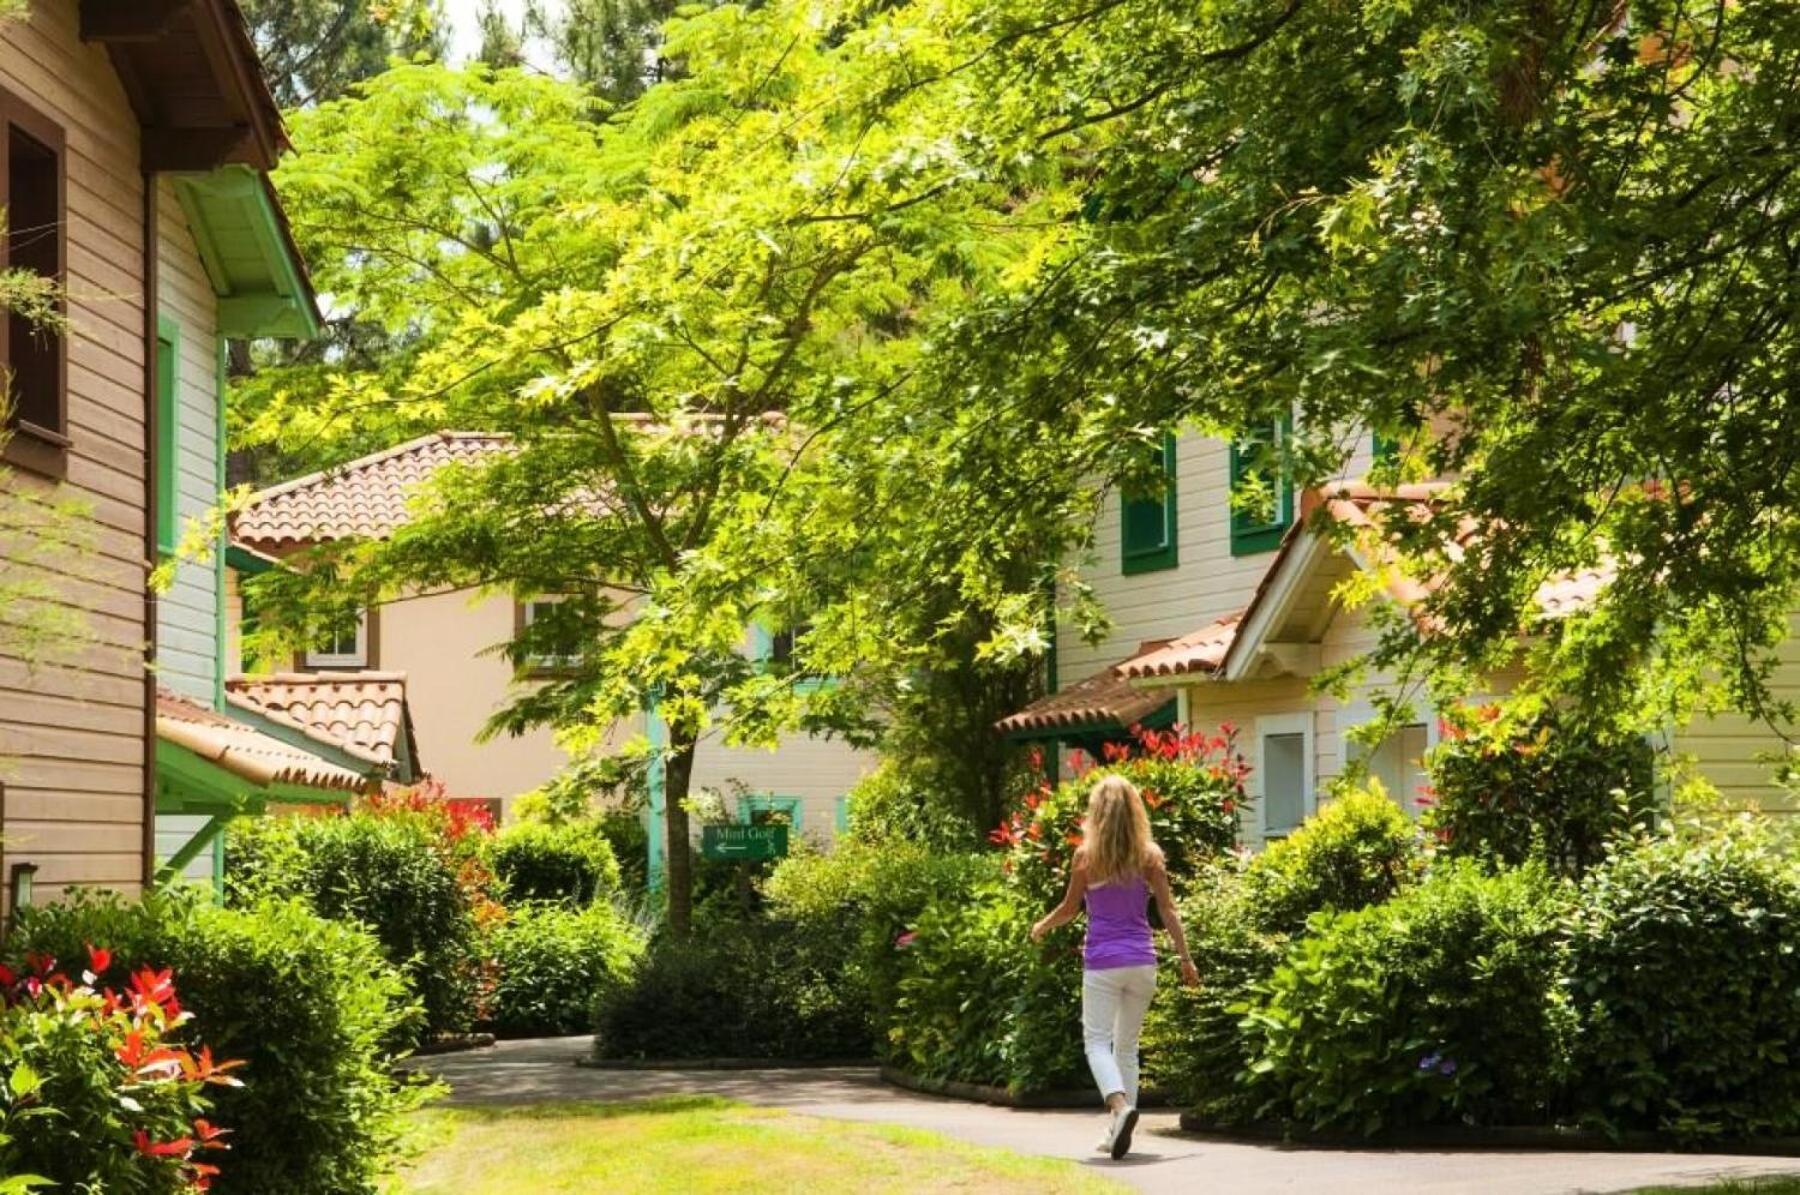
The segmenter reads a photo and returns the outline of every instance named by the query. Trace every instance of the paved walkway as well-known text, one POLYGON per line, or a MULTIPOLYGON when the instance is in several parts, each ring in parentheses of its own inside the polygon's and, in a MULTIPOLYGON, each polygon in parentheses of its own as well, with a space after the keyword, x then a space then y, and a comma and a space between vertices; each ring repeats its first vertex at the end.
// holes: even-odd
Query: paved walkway
POLYGON ((1328 1191, 1336 1195, 1450 1195, 1543 1195, 1564 1192, 1620 1192, 1650 1185, 1697 1185, 1725 1177, 1800 1172, 1800 1160, 1716 1155, 1304 1148, 1207 1140, 1177 1134, 1174 1112, 1146 1111, 1134 1154, 1121 1164, 1087 1153, 1103 1128, 1099 1112, 1016 1111, 909 1093, 883 1084, 872 1069, 720 1071, 602 1071, 572 1065, 589 1047, 586 1037, 501 1043, 496 1048, 426 1059, 423 1064, 452 1084, 452 1104, 513 1104, 563 1100, 623 1100, 683 1094, 712 1094, 822 1117, 906 1125, 954 1136, 976 1144, 1077 1160, 1145 1192, 1225 1192, 1234 1195, 1328 1191))

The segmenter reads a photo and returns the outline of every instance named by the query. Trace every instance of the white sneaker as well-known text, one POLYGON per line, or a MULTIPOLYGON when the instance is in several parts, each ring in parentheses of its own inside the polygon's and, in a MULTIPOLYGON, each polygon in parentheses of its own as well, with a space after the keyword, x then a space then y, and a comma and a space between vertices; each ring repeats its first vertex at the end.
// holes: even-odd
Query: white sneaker
POLYGON ((1134 1131, 1139 1119, 1139 1110, 1134 1106, 1127 1105, 1114 1112, 1105 1144, 1106 1150, 1115 1161, 1121 1159, 1129 1152, 1134 1131))

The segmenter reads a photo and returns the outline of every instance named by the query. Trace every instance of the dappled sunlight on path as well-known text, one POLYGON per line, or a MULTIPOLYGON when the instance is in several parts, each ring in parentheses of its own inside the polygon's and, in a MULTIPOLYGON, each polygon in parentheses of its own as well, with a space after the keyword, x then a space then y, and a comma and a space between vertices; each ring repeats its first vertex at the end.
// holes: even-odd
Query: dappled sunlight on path
POLYGON ((585 1069, 573 1065, 590 1047, 586 1037, 509 1042, 490 1049, 423 1059, 420 1065, 451 1083, 453 1104, 511 1104, 580 1100, 631 1100, 700 1093, 839 1119, 897 1124, 947 1134, 978 1145, 1078 1160, 1111 1178, 1147 1192, 1216 1192, 1246 1195, 1329 1191, 1336 1195, 1450 1194, 1535 1195, 1556 1192, 1618 1192, 1650 1185, 1690 1185, 1725 1177, 1800 1172, 1800 1159, 1738 1157, 1721 1155, 1309 1148, 1202 1138, 1174 1133, 1177 1117, 1170 1111, 1146 1111, 1132 1157, 1118 1163, 1087 1153, 1101 1133, 1099 1112, 1003 1109, 903 1091, 882 1083, 873 1068, 641 1071, 585 1069))

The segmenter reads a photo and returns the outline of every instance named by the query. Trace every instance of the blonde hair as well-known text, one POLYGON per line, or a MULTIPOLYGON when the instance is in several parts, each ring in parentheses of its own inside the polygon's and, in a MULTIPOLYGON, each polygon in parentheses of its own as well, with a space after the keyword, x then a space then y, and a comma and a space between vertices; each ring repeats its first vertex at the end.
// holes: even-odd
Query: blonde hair
POLYGON ((1082 851, 1090 884, 1104 884, 1116 879, 1140 876, 1161 860, 1162 852, 1153 839, 1147 812, 1139 791, 1128 779, 1110 773, 1098 781, 1089 792, 1082 851))

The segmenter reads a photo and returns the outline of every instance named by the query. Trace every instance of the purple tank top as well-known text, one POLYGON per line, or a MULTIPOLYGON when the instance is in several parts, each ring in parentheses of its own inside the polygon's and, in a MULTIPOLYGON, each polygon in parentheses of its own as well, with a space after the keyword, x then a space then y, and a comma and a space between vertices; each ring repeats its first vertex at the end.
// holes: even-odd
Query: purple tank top
POLYGON ((1156 958, 1152 935, 1147 916, 1148 885, 1141 877, 1087 888, 1085 894, 1088 922, 1084 951, 1084 965, 1087 970, 1102 970, 1155 964, 1156 958))

